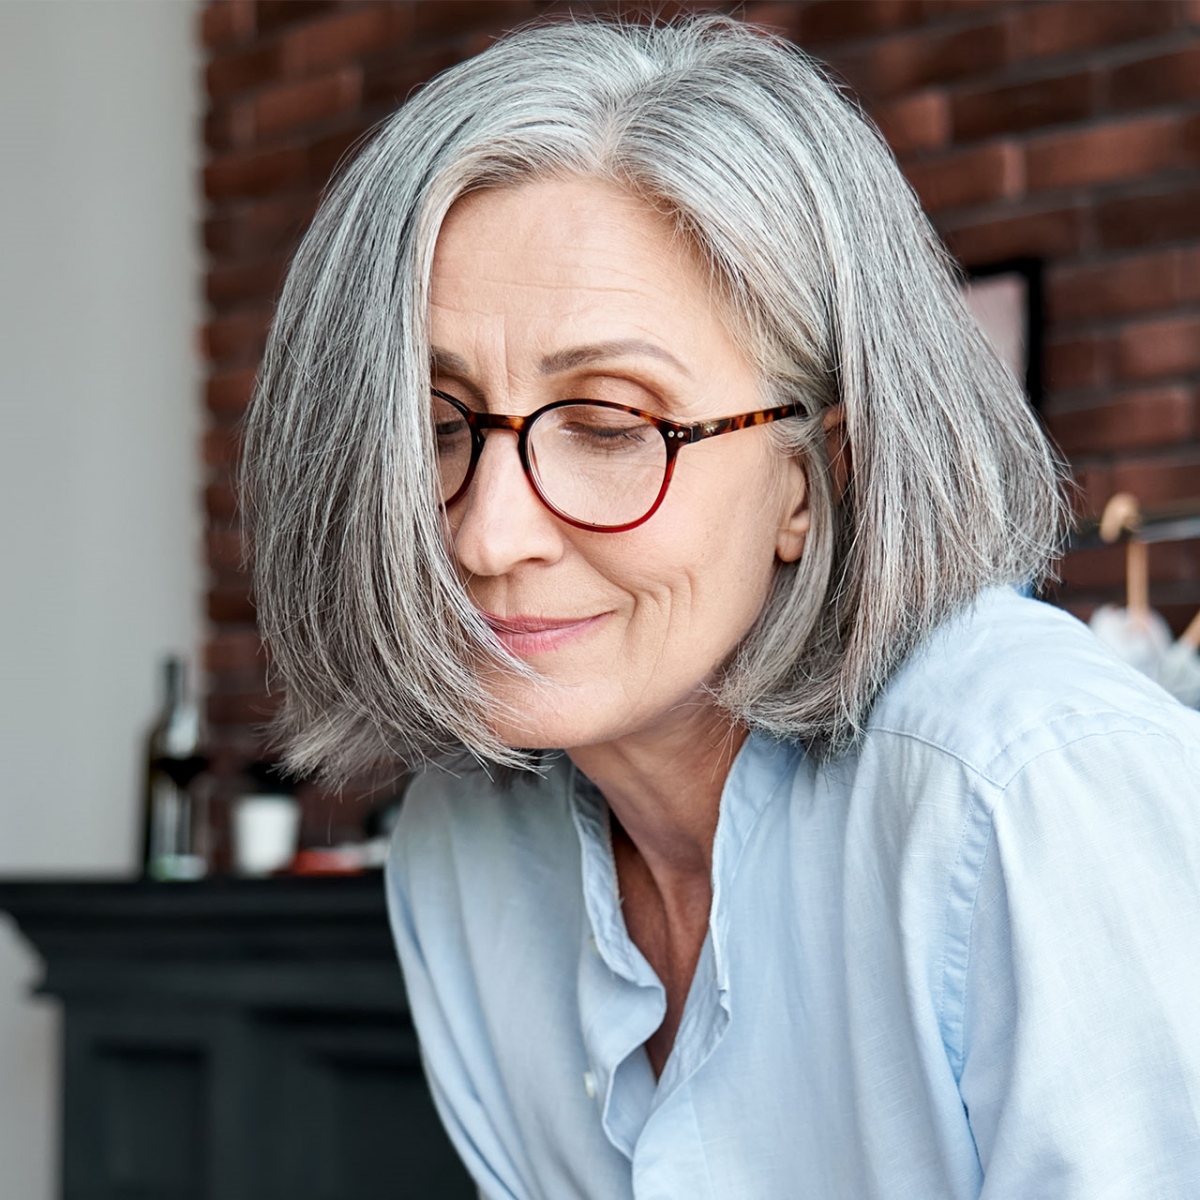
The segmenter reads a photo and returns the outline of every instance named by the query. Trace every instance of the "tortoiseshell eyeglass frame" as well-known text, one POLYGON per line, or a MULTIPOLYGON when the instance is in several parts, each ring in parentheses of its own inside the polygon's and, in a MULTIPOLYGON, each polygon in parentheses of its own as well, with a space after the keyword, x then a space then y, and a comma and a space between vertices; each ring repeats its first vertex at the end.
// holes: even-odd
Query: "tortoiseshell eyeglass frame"
POLYGON ((683 447, 709 438, 803 414, 800 405, 790 405, 738 414, 694 423, 678 423, 636 408, 607 401, 567 399, 550 403, 525 416, 513 416, 472 410, 453 397, 437 389, 430 389, 434 395, 450 404, 463 415, 471 432, 472 445, 470 461, 462 483, 453 495, 443 500, 443 506, 448 507, 458 501, 470 487, 484 444, 485 431, 493 429, 507 430, 517 434, 519 459, 526 477, 541 503, 558 518, 573 527, 592 532, 617 533, 634 529, 651 518, 663 502, 673 474, 677 455, 683 447), (528 453, 529 433, 538 419, 548 412, 568 406, 584 406, 618 411, 636 416, 656 428, 663 438, 666 450, 664 476, 657 495, 649 509, 636 520, 616 525, 597 525, 577 519, 557 508, 541 490, 528 453))

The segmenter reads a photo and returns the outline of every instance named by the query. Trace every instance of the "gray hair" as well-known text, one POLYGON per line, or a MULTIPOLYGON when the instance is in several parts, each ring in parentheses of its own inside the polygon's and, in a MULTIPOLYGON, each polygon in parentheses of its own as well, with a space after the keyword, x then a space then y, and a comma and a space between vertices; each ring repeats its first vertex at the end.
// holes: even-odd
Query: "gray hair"
POLYGON ((653 26, 584 21, 526 28, 436 78, 391 117, 327 196, 295 257, 278 306, 246 432, 243 502, 253 538, 259 619, 286 689, 280 725, 294 768, 338 776, 396 757, 413 762, 459 750, 505 766, 528 765, 528 756, 497 741, 477 671, 482 660, 529 672, 505 654, 470 603, 442 531, 428 413, 428 302, 433 246, 448 208, 468 191, 572 174, 617 182, 671 217, 702 254, 770 404, 798 402, 805 415, 772 427, 781 451, 801 456, 808 471, 813 521, 801 561, 780 567, 766 608, 716 685, 716 699, 739 720, 831 756, 852 745, 881 686, 925 635, 989 584, 1042 579, 1065 526, 1060 467, 1020 389, 964 309, 951 263, 879 134, 800 49, 727 19, 710 17, 653 26), (822 419, 840 403, 848 465, 844 487, 829 462, 822 419))

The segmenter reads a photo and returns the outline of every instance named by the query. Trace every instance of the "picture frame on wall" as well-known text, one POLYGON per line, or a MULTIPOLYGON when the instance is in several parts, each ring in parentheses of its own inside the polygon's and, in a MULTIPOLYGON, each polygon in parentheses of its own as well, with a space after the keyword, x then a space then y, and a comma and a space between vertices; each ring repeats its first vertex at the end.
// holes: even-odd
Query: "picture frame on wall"
POLYGON ((1041 411, 1043 396, 1042 365, 1042 265, 1037 259, 1015 259, 977 268, 967 267, 963 290, 967 305, 988 338, 1018 379, 1023 381, 1028 398, 1035 410, 1041 411))

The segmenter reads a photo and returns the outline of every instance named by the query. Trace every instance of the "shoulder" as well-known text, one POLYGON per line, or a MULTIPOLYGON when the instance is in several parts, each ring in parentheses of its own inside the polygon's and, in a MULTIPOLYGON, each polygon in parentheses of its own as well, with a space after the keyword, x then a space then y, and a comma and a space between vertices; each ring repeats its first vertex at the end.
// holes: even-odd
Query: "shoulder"
POLYGON ((549 761, 543 774, 526 773, 500 784, 475 764, 458 770, 432 769, 418 777, 405 795, 386 866, 387 890, 394 927, 402 914, 417 940, 443 946, 473 946, 484 949, 514 923, 533 920, 551 897, 565 904, 577 885, 581 857, 569 799, 573 770, 563 757, 549 761))
POLYGON ((571 767, 562 755, 549 758, 542 771, 517 774, 514 778, 499 781, 474 762, 434 767, 417 776, 405 794, 392 844, 388 870, 394 878, 465 872, 475 875, 519 871, 528 855, 555 850, 565 835, 573 835, 569 798, 571 767))
POLYGON ((844 801, 850 881, 879 912, 903 912, 903 952, 928 981, 947 1046, 961 1045, 968 962, 981 961, 974 933, 980 911, 1012 911, 1022 937, 1045 920, 1043 898, 1069 888, 1079 899, 1075 937, 1099 947, 1103 931, 1087 922, 1106 908, 1089 895, 1137 897, 1157 864, 1169 859, 1184 864, 1177 879, 1200 878, 1200 717, 1111 655, 1080 622, 1059 610, 1007 591, 984 594, 914 653, 881 694, 855 754, 824 769, 825 785, 844 801))
POLYGON ((1113 656, 1082 623, 1063 611, 1024 597, 1009 589, 997 589, 981 595, 973 605, 950 620, 904 664, 881 694, 869 720, 865 741, 880 751, 901 741, 954 761, 962 771, 1000 793, 1050 756, 1049 766, 1066 758, 1091 759, 1107 742, 1120 741, 1124 757, 1175 755, 1192 761, 1200 750, 1200 717, 1113 656))

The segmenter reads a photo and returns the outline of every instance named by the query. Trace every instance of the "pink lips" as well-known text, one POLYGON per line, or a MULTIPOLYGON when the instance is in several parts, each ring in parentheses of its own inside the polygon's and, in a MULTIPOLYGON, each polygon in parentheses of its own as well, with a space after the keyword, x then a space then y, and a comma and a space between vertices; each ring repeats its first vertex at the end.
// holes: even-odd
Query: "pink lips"
POLYGON ((555 650, 593 629, 610 614, 605 613, 583 618, 556 618, 521 615, 502 617, 482 611, 483 618, 509 652, 523 657, 555 650))

